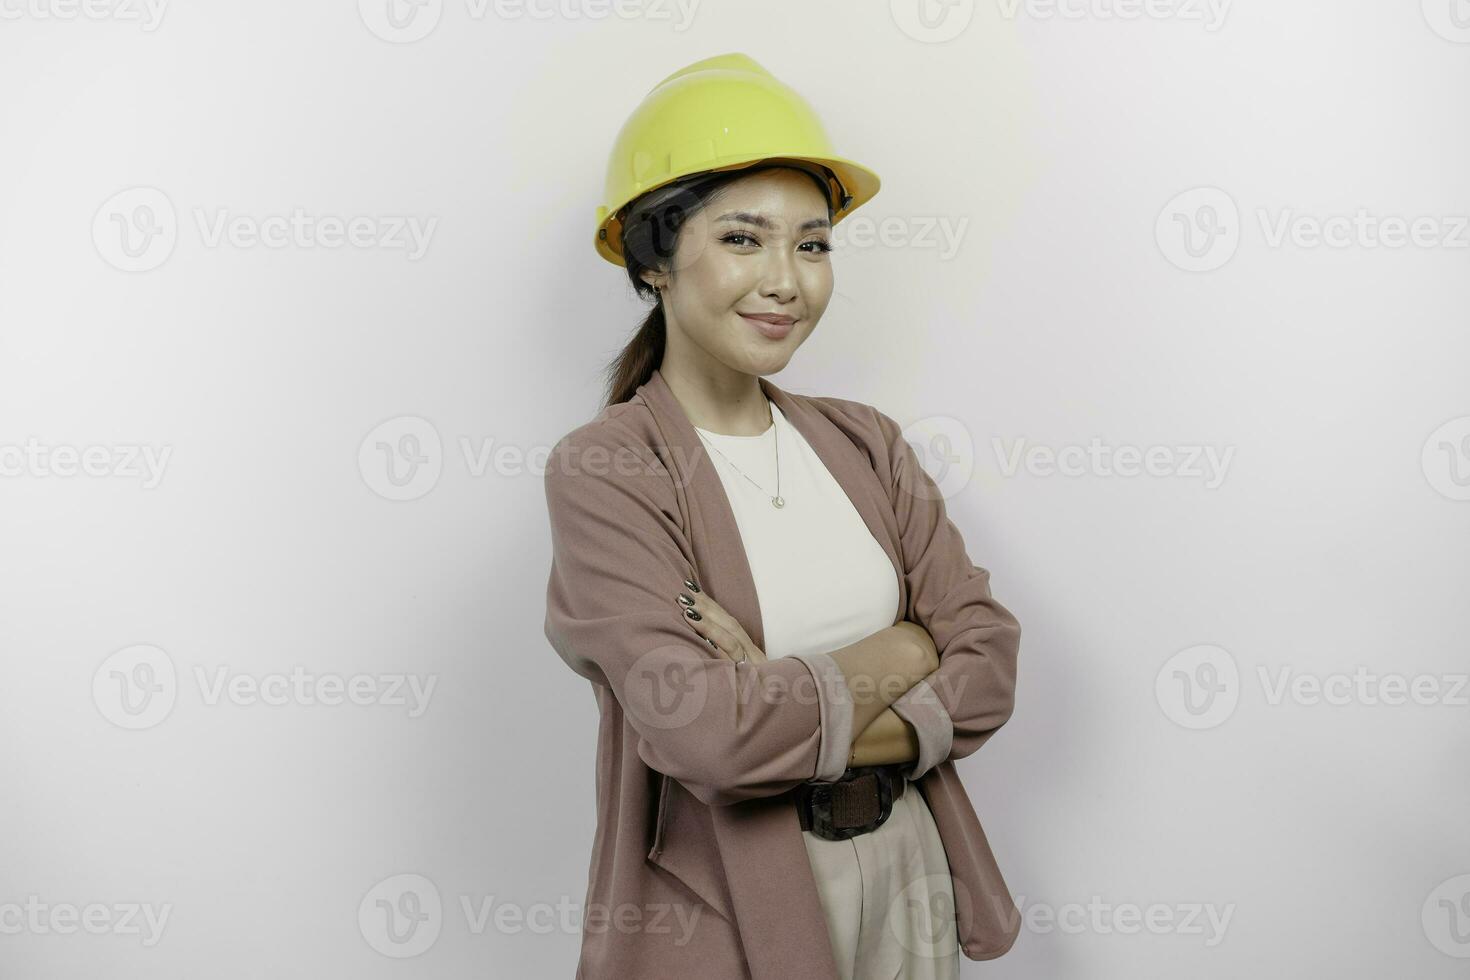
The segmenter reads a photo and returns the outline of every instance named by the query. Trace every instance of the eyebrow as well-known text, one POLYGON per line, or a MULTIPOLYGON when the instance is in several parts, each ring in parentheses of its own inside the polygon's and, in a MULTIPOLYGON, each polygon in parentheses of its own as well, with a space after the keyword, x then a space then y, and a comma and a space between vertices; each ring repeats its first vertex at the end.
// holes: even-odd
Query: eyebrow
MULTIPOLYGON (((773 222, 761 215, 749 212, 738 211, 724 213, 715 219, 718 222, 724 221, 746 223, 770 230, 775 226, 773 222)), ((803 233, 809 230, 819 228, 831 228, 831 222, 827 217, 808 219, 797 228, 797 233, 803 233)))

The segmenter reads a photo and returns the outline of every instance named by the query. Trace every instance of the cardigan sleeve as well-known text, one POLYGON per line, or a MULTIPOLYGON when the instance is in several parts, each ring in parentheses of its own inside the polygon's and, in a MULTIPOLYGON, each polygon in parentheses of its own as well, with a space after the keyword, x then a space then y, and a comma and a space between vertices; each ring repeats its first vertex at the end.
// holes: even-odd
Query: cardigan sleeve
POLYGON ((890 707, 915 730, 919 746, 918 758, 903 774, 911 781, 919 779, 936 765, 950 757, 953 742, 954 726, 951 716, 930 685, 931 676, 922 680, 894 702, 890 707))
POLYGON ((1010 718, 1014 705, 1020 626, 1015 617, 991 595, 989 571, 972 563, 959 529, 947 515, 943 497, 893 419, 873 408, 888 456, 875 468, 883 480, 897 518, 903 567, 909 594, 907 618, 925 628, 934 639, 941 665, 891 706, 916 729, 921 753, 908 778, 917 778, 942 761, 959 759, 974 753, 1010 718))
POLYGON ((605 423, 573 431, 554 447, 544 481, 553 551, 543 632, 571 669, 612 692, 638 739, 637 753, 649 767, 676 779, 707 805, 723 805, 779 794, 807 780, 840 778, 851 751, 851 698, 842 673, 830 656, 820 654, 738 664, 712 647, 689 626, 675 597, 695 575, 676 506, 673 480, 662 461, 645 446, 631 446, 605 423))

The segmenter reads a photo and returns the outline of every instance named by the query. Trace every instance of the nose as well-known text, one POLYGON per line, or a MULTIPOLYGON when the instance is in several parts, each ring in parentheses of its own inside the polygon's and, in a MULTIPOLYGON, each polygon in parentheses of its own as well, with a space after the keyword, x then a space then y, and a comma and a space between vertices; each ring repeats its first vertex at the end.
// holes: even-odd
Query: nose
POLYGON ((798 294, 797 279, 794 258, 771 254, 767 258, 760 290, 762 296, 770 299, 779 304, 787 304, 795 300, 798 294))

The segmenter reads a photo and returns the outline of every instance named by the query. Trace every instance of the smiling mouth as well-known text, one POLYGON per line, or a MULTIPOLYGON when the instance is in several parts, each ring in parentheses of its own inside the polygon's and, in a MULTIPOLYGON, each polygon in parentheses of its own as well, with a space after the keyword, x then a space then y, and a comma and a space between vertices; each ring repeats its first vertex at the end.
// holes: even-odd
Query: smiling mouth
POLYGON ((744 319, 763 336, 771 340, 780 340, 785 338, 792 330, 796 321, 794 319, 783 322, 773 322, 757 316, 751 316, 744 314, 738 314, 744 319))

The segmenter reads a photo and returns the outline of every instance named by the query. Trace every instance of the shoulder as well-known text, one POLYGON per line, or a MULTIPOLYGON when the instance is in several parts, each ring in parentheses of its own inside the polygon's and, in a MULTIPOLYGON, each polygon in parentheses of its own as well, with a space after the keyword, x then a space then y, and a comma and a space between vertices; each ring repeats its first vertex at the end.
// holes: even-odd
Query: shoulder
POLYGON ((901 426, 890 416, 872 404, 858 400, 832 395, 799 395, 788 393, 797 402, 813 409, 822 415, 856 442, 874 448, 881 447, 892 448, 896 439, 902 439, 901 426))
POLYGON ((582 448, 596 446, 614 447, 621 446, 631 447, 646 446, 651 449, 650 433, 656 429, 651 412, 640 396, 631 400, 607 406, 593 418, 566 433, 554 444, 553 451, 557 448, 582 448))
POLYGON ((639 395, 630 400, 605 407, 593 418, 562 435, 552 447, 547 461, 544 480, 548 497, 554 499, 569 495, 596 493, 604 497, 615 487, 615 496, 624 497, 630 494, 664 503, 665 495, 672 497, 672 479, 665 462, 658 429, 650 409, 639 395))

